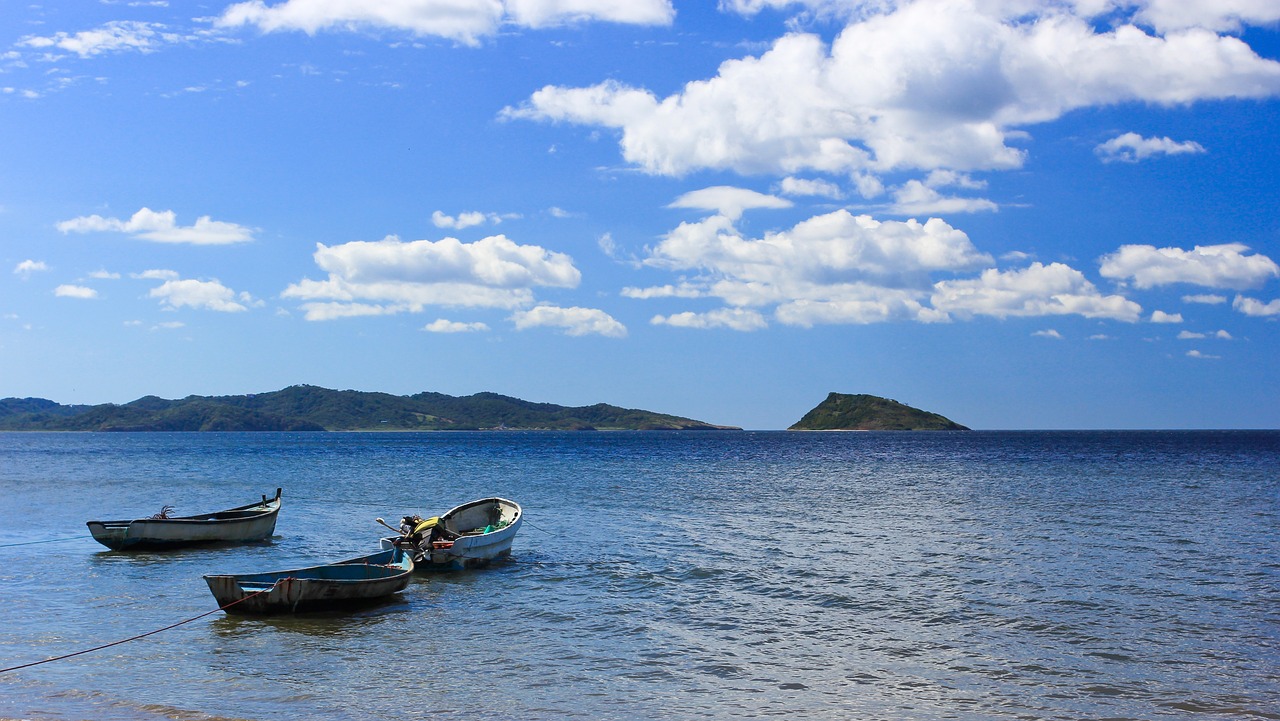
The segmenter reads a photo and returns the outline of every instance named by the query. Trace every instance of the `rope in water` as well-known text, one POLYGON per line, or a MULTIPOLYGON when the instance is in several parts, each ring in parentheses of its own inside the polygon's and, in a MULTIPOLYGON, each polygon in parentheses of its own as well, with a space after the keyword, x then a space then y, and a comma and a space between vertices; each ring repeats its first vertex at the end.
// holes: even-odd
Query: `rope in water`
POLYGON ((43 660, 1 669, 0 674, 77 656, 119 645, 169 630, 205 617, 226 609, 270 590, 270 589, 253 593, 213 610, 168 626, 131 637, 84 650, 48 658, 43 660))
POLYGON ((91 534, 71 537, 61 538, 43 540, 24 542, 5 544, 0 544, 0 548, 39 544, 91 538, 91 534))

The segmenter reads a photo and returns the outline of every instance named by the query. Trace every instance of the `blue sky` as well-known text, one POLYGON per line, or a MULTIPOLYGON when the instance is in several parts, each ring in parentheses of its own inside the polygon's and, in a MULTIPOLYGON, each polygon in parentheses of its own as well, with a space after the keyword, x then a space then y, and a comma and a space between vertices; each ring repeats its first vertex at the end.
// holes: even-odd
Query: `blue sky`
POLYGON ((750 428, 785 428, 832 391, 884 395, 979 428, 1280 428, 1280 179, 1280 4, 1263 0, 867 0, 720 0, 288 0, 204 3, 104 1, 3 5, 0 19, 0 395, 94 403, 268 391, 299 383, 395 393, 492 391, 566 406, 606 402, 750 428))

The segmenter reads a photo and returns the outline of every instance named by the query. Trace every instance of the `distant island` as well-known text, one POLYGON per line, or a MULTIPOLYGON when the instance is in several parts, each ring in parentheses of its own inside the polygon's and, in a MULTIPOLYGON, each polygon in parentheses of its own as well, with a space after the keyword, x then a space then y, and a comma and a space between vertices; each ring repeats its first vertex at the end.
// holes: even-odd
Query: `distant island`
POLYGON ((893 400, 865 394, 850 395, 831 392, 828 397, 787 430, 904 430, 908 431, 925 430, 971 430, 940 415, 911 407, 893 400))
POLYGON ((275 392, 228 396, 191 396, 175 401, 148 395, 126 404, 66 405, 39 398, 0 398, 0 430, 31 431, 375 431, 500 430, 742 430, 675 416, 602 404, 582 407, 567 407, 546 403, 536 403, 488 392, 461 397, 429 392, 407 396, 296 385, 275 392))

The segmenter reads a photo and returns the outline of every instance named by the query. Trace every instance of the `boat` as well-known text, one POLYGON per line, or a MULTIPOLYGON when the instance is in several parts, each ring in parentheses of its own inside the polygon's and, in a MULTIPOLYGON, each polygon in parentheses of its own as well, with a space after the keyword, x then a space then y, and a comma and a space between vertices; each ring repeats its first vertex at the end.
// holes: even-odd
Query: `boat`
POLYGON ((203 577, 221 609, 230 614, 255 614, 262 615, 345 608, 368 604, 400 592, 409 584, 414 566, 411 551, 395 547, 372 554, 318 566, 260 573, 238 574, 211 574, 203 577))
POLYGON ((170 517, 171 506, 165 506, 160 513, 147 518, 107 521, 88 521, 87 525, 94 539, 113 550, 146 550, 165 549, 217 543, 245 543, 265 540, 273 536, 281 503, 281 489, 277 487, 274 499, 263 496, 260 502, 221 511, 192 516, 170 517))
POLYGON ((416 570, 424 571, 458 570, 483 566, 498 558, 509 555, 513 541, 522 523, 522 508, 515 502, 498 496, 472 501, 458 506, 435 518, 424 519, 419 516, 407 516, 402 519, 399 536, 380 539, 382 548, 387 549, 401 546, 413 549, 416 570))

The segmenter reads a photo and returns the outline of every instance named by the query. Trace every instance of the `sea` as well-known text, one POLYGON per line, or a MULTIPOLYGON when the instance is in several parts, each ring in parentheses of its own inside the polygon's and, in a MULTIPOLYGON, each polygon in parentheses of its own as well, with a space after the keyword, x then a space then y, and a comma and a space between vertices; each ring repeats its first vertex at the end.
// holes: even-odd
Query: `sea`
POLYGON ((409 433, 0 433, 0 667, 33 666, 0 672, 0 718, 117 721, 252 719, 716 719, 1021 720, 1280 719, 1280 432, 507 432, 409 433), (385 532, 374 519, 437 515, 455 505, 490 495, 516 500, 526 515, 509 559, 483 569, 417 577, 388 602, 348 612, 257 618, 220 612, 201 575, 293 568, 372 552, 385 532), (110 552, 88 537, 85 520, 145 517, 169 505, 185 516, 245 504, 284 488, 275 538, 255 545, 162 552, 110 552))

